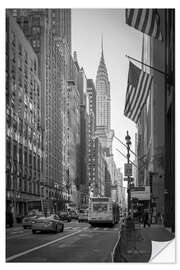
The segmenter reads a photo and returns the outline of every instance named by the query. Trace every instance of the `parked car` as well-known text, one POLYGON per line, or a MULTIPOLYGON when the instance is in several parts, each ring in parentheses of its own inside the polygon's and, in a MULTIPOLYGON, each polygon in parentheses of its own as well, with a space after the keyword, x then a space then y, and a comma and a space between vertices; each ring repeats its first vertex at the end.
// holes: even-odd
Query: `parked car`
POLYGON ((67 220, 69 223, 71 220, 71 216, 68 212, 62 211, 64 212, 61 212, 58 214, 61 220, 64 220, 62 221, 67 220))
POLYGON ((29 228, 33 227, 32 226, 32 222, 39 218, 40 217, 44 217, 44 215, 39 213, 40 214, 31 214, 23 218, 22 223, 22 225, 24 229, 29 228))
POLYGON ((80 209, 79 211, 79 215, 78 220, 79 222, 88 221, 88 210, 86 209, 80 209))
POLYGON ((12 227, 14 222, 13 217, 13 216, 12 212, 6 212, 6 226, 8 227, 12 227))
POLYGON ((78 219, 78 215, 77 212, 73 211, 70 211, 69 213, 71 217, 71 219, 78 219))
POLYGON ((65 231, 64 230, 64 223, 61 221, 59 216, 55 214, 54 214, 47 217, 40 217, 36 219, 32 222, 32 233, 34 234, 38 231, 56 232, 56 233, 65 231))

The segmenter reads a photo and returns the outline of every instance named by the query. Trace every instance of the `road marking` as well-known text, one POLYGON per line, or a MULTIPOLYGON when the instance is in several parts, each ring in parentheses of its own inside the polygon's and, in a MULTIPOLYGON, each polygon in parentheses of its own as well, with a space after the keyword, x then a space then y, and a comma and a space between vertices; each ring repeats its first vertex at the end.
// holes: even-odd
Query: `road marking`
POLYGON ((121 235, 119 230, 118 235, 118 239, 115 245, 111 254, 111 259, 113 263, 114 261, 114 257, 115 251, 120 240, 121 235))
POLYGON ((9 234, 15 234, 24 233, 24 231, 22 230, 20 231, 9 232, 11 233, 9 234))
POLYGON ((20 235, 21 234, 18 234, 10 236, 6 236, 6 240, 18 238, 21 238, 28 235, 33 234, 31 232, 27 232, 25 233, 24 231, 24 233, 20 235))
POLYGON ((33 248, 17 254, 9 257, 6 260, 6 262, 11 261, 17 258, 32 252, 34 251, 50 245, 54 243, 62 240, 69 237, 79 233, 80 232, 84 230, 84 229, 77 231, 67 235, 59 238, 57 239, 44 244, 33 248))
POLYGON ((63 230, 69 229, 72 229, 72 227, 67 227, 63 230))

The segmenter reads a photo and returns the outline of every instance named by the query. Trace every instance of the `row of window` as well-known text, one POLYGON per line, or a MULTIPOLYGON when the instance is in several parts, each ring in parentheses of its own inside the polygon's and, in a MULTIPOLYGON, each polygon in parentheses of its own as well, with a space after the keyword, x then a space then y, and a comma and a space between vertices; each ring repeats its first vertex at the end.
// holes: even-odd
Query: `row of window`
POLYGON ((36 59, 32 59, 28 56, 28 52, 23 48, 21 43, 16 39, 16 35, 15 32, 11 31, 11 36, 10 36, 12 47, 11 46, 12 50, 12 59, 16 60, 14 59, 15 57, 15 47, 17 51, 17 55, 23 58, 19 59, 21 58, 18 58, 20 62, 24 58, 25 63, 31 66, 30 67, 31 71, 34 71, 35 74, 37 74, 37 64, 36 59))
POLYGON ((40 184, 39 182, 35 183, 30 181, 25 181, 27 180, 20 179, 18 183, 16 182, 18 181, 12 178, 8 175, 7 176, 6 188, 10 190, 14 190, 18 193, 16 195, 18 198, 20 194, 17 192, 26 192, 31 194, 40 195, 40 184))

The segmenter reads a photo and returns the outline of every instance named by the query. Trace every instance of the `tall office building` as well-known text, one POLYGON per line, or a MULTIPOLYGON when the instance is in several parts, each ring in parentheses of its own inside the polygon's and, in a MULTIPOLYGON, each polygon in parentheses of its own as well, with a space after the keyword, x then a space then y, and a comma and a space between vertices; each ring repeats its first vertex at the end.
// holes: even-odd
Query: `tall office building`
POLYGON ((88 152, 88 181, 89 183, 93 183, 95 176, 95 174, 93 164, 94 160, 93 159, 93 139, 95 134, 96 118, 96 91, 94 83, 92 79, 87 79, 87 91, 89 106, 88 105, 89 111, 89 124, 88 122, 89 129, 89 133, 88 152))
POLYGON ((7 211, 12 211, 16 217, 19 216, 24 216, 31 207, 40 207, 42 193, 41 192, 41 182, 43 179, 43 162, 44 156, 42 130, 41 113, 40 114, 41 102, 40 96, 41 90, 41 84, 38 75, 39 66, 38 65, 38 59, 33 49, 24 35, 22 31, 14 19, 10 16, 7 10, 6 17, 6 123, 6 196, 7 200, 6 203, 7 211))
POLYGON ((105 148, 109 149, 109 154, 113 153, 112 152, 112 148, 113 130, 109 129, 111 128, 111 120, 110 122, 111 114, 110 93, 110 83, 108 77, 108 75, 106 65, 104 60, 103 43, 102 41, 102 49, 100 62, 98 68, 96 79, 96 134, 99 138, 101 142, 103 148, 105 148))
MULTIPOLYGON (((41 105, 41 112, 43 132, 43 137, 45 153, 44 172, 45 177, 43 181, 44 191, 43 189, 44 198, 50 202, 59 198, 65 201, 68 199, 68 191, 67 187, 68 177, 68 147, 67 136, 68 131, 67 98, 68 80, 70 76, 70 61, 71 39, 71 9, 12 9, 11 12, 22 29, 25 35, 31 44, 38 57, 39 67, 39 76, 41 83, 41 105)), ((51 202, 51 209, 53 206, 51 202)))
POLYGON ((53 34, 57 37, 62 37, 60 38, 65 39, 68 45, 70 51, 71 53, 71 9, 51 9, 51 26, 53 34))

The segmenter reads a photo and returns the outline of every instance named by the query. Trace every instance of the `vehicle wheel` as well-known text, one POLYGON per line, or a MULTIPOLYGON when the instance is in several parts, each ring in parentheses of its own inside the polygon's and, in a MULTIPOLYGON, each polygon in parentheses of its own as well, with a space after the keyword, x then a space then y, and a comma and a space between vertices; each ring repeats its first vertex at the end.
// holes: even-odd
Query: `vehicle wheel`
POLYGON ((62 225, 60 231, 61 232, 65 231, 64 230, 64 225, 62 225))
POLYGON ((22 227, 25 229, 28 227, 24 226, 22 227))
POLYGON ((36 230, 32 230, 32 233, 35 234, 36 232, 36 230))

